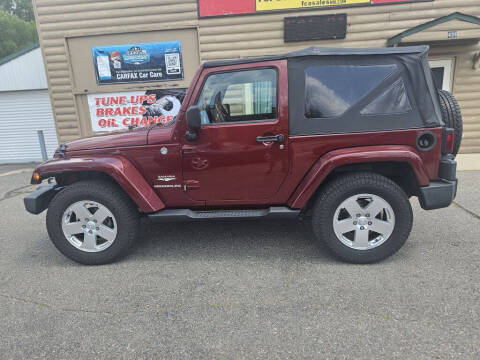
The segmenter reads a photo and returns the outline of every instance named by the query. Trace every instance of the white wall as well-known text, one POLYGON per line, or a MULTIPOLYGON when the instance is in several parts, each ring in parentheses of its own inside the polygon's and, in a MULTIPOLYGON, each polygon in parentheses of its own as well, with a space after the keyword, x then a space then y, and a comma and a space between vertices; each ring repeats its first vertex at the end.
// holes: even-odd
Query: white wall
POLYGON ((29 90, 44 89, 48 89, 44 65, 40 47, 33 50, 0 66, 0 92, 9 91, 29 90))

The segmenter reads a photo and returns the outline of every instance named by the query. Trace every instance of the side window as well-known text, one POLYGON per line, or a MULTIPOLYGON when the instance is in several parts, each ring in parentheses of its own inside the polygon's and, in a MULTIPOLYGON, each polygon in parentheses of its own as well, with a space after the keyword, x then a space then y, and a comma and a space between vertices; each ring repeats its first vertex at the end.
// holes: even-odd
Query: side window
POLYGON ((275 70, 271 69, 261 69, 257 70, 236 71, 210 75, 205 82, 197 104, 201 108, 202 124, 220 123, 246 121, 269 120, 276 119, 277 115, 277 74, 275 70))
POLYGON ((305 116, 308 118, 328 118, 340 116, 352 106, 362 99, 397 69, 397 65, 390 65, 361 66, 351 65, 332 65, 312 66, 305 69, 305 116))
POLYGON ((371 102, 361 111, 361 115, 380 115, 397 114, 409 112, 412 108, 406 91, 403 79, 400 78, 387 88, 376 98, 371 102))

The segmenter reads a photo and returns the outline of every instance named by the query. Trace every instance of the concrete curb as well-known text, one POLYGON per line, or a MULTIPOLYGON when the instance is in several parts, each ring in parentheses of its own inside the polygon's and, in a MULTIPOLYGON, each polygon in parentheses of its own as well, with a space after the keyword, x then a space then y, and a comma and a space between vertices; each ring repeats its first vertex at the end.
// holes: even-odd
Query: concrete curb
POLYGON ((460 171, 480 171, 480 153, 478 154, 458 154, 456 158, 457 164, 457 170, 460 171))

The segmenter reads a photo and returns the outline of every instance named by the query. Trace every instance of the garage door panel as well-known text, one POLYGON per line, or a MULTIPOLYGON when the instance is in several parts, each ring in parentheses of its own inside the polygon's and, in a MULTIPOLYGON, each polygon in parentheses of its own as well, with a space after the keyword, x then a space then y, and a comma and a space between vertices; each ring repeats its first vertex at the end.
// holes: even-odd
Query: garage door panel
POLYGON ((37 133, 38 130, 42 130, 44 134, 48 157, 52 156, 58 144, 53 115, 49 95, 47 90, 36 90, 34 91, 0 92, 0 163, 42 161, 42 156, 37 133))

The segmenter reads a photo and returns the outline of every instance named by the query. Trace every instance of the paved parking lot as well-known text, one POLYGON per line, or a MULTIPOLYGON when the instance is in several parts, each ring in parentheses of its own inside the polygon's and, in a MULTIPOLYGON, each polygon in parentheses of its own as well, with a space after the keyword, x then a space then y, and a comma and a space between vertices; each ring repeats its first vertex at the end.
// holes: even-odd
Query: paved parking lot
POLYGON ((22 172, 22 167, 0 166, 0 359, 84 359, 103 358, 126 359, 301 359, 480 359, 480 172, 463 172, 456 204, 447 209, 423 212, 413 198, 415 221, 411 237, 399 253, 383 262, 375 265, 348 265, 334 260, 312 242, 309 230, 297 221, 253 221, 188 223, 146 225, 135 253, 119 263, 97 267, 80 266, 63 257, 48 240, 45 225, 45 214, 38 216, 29 215, 23 210, 22 195, 32 189, 28 184, 31 172, 22 172))

